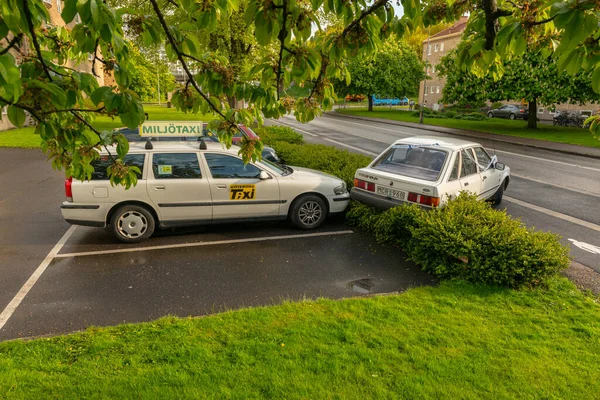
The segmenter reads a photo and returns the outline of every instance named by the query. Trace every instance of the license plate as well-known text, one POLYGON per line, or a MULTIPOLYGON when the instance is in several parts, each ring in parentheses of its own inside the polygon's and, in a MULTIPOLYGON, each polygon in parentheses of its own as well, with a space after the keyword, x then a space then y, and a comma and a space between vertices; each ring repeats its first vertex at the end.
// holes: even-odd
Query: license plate
POLYGON ((393 189, 385 187, 379 186, 377 186, 377 190, 376 193, 387 197, 396 199, 400 200, 404 200, 405 198, 405 192, 403 191, 393 189))

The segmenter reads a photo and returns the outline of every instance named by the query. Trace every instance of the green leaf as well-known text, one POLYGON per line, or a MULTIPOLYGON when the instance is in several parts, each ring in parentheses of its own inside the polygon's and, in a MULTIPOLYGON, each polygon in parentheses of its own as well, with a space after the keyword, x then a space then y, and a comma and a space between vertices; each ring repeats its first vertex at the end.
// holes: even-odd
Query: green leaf
POLYGON ((107 86, 103 86, 95 90, 90 97, 96 106, 97 105, 103 101, 105 94, 112 91, 112 88, 107 86))
POLYGON ((9 106, 7 111, 8 115, 8 118, 11 123, 17 127, 22 127, 25 121, 26 117, 24 110, 20 108, 10 105, 12 106, 9 106))
POLYGON ((120 159, 123 159, 127 154, 129 150, 129 143, 124 135, 120 134, 119 135, 115 135, 114 138, 117 142, 117 148, 116 146, 117 153, 120 159))
POLYGON ((96 2, 96 0, 89 0, 89 4, 91 17, 93 22, 97 24, 99 16, 98 5, 96 2))
POLYGON ((593 89, 596 93, 600 93, 600 65, 597 65, 593 73, 591 81, 593 89))
POLYGON ((75 17, 77 13, 77 0, 65 0, 64 3, 63 10, 61 14, 61 16, 65 23, 70 23, 75 17))

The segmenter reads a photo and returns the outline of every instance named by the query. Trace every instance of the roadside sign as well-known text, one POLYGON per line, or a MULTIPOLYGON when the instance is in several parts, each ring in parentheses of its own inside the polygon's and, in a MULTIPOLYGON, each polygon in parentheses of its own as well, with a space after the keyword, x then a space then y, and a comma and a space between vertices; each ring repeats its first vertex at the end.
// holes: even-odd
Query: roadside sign
POLYGON ((139 128, 139 134, 143 137, 167 137, 174 136, 172 137, 195 136, 202 136, 203 132, 203 122, 199 121, 145 121, 139 128))

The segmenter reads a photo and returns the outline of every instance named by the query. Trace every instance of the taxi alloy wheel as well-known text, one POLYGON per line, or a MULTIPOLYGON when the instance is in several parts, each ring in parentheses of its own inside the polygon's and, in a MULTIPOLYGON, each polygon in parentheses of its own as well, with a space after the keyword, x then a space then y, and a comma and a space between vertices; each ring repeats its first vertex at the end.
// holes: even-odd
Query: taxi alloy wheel
POLYGON ((320 197, 312 195, 305 195, 293 203, 291 218, 295 226, 301 229, 314 229, 322 225, 326 217, 327 209, 324 201, 320 197))
POLYGON ((146 208, 135 205, 126 205, 116 210, 111 219, 111 227, 116 238, 125 243, 135 243, 143 241, 151 236, 155 227, 155 221, 153 216, 146 208))

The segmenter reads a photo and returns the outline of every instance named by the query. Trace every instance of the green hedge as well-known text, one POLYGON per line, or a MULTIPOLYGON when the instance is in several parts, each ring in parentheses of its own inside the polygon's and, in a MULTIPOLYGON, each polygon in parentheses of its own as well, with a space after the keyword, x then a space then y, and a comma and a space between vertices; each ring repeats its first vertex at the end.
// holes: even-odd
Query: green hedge
MULTIPOLYGON (((489 203, 477 200, 474 196, 463 194, 443 208, 426 211, 416 205, 395 207, 385 211, 376 210, 366 205, 352 201, 346 215, 347 223, 376 238, 379 242, 401 247, 423 270, 443 279, 459 279, 471 282, 516 288, 526 286, 530 287, 544 284, 550 277, 569 266, 568 249, 559 242, 557 235, 526 228, 519 220, 513 219, 504 212, 493 209, 489 203)), ((371 158, 323 145, 303 144, 302 137, 289 128, 268 127, 258 132, 266 143, 275 148, 279 155, 289 164, 323 171, 343 178, 351 188, 356 169, 366 166, 371 158)))

